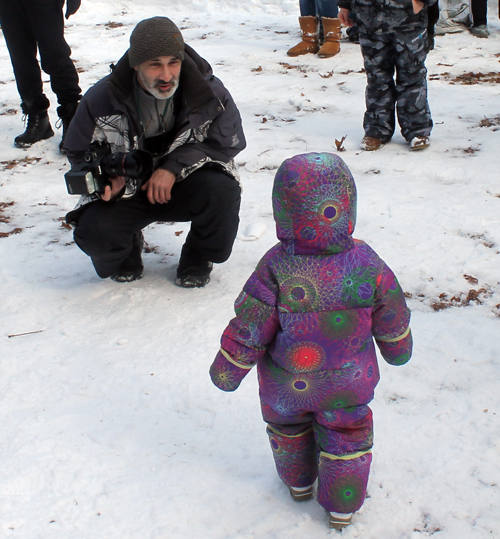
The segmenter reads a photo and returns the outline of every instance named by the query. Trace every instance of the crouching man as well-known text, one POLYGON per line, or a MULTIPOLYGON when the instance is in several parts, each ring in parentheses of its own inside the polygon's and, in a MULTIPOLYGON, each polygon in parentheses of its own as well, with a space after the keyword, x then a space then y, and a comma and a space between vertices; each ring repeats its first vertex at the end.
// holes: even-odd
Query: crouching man
POLYGON ((68 131, 65 145, 72 169, 77 171, 87 166, 89 144, 97 141, 106 143, 113 154, 139 149, 151 152, 153 159, 152 172, 143 178, 133 179, 124 175, 112 175, 103 189, 83 196, 77 207, 65 217, 74 228, 74 241, 91 259, 97 274, 102 278, 110 277, 120 283, 142 278, 143 229, 155 221, 191 221, 190 231, 182 248, 175 284, 184 287, 202 287, 209 282, 213 263, 222 263, 229 258, 237 231, 241 189, 233 159, 246 145, 238 110, 228 91, 213 74, 210 65, 185 43, 177 26, 167 17, 154 17, 140 22, 131 33, 129 50, 119 61, 110 75, 100 81, 85 94, 68 131))

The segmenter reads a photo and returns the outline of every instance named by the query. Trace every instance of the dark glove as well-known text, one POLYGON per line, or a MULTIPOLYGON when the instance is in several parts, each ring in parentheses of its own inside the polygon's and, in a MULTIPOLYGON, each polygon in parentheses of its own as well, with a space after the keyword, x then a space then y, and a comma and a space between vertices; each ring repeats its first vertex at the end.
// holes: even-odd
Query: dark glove
POLYGON ((81 4, 81 0, 67 0, 65 18, 69 20, 69 17, 77 12, 81 4))
POLYGON ((231 362, 224 356, 222 352, 219 352, 216 357, 210 369, 210 376, 214 384, 220 389, 224 391, 229 392, 236 390, 239 386, 244 377, 249 373, 251 367, 240 367, 231 362))

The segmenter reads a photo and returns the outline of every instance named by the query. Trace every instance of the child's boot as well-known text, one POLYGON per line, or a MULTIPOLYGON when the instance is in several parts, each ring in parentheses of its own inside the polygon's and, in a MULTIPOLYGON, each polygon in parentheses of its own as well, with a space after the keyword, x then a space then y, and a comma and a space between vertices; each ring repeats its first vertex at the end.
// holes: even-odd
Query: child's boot
POLYGON ((295 487, 289 486, 289 489, 292 499, 297 502, 307 501, 313 497, 313 490, 312 485, 305 487, 295 487))
POLYGON ((310 53, 317 53, 319 50, 319 44, 317 28, 317 19, 313 16, 306 16, 302 17, 299 17, 299 22, 302 33, 302 41, 287 51, 288 56, 294 57, 310 53))
POLYGON ((340 530, 350 525, 352 518, 352 513, 343 513, 329 512, 329 527, 331 528, 340 530))
POLYGON ((341 30, 340 28, 341 24, 339 18, 334 18, 322 17, 322 21, 324 30, 324 42, 320 49, 319 48, 318 56, 322 58, 329 58, 339 53, 340 49, 341 30))

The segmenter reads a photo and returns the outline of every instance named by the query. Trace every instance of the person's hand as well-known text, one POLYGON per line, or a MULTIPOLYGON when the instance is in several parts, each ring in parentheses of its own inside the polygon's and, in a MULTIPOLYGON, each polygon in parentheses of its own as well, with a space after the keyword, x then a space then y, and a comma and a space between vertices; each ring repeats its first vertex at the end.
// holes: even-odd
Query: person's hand
POLYGON ((69 17, 77 12, 81 4, 81 0, 67 0, 65 18, 69 20, 69 17))
POLYGON ((125 177, 117 177, 115 178, 110 178, 111 186, 106 186, 103 194, 101 194, 101 199, 106 202, 108 202, 118 194, 121 192, 125 185, 125 177))
POLYGON ((157 169, 152 175, 150 179, 142 186, 142 190, 147 190, 147 196, 150 203, 153 204, 157 203, 162 204, 167 203, 171 198, 171 189, 175 182, 175 175, 170 171, 162 169, 157 169))
MULTIPOLYGON (((354 25, 353 21, 349 18, 349 10, 346 8, 340 8, 338 14, 338 18, 343 25, 350 27, 354 26, 354 25)), ((420 0, 413 0, 414 2, 420 0)))
POLYGON ((417 14, 422 10, 424 6, 424 2, 421 0, 412 0, 413 6, 413 10, 415 14, 417 14))

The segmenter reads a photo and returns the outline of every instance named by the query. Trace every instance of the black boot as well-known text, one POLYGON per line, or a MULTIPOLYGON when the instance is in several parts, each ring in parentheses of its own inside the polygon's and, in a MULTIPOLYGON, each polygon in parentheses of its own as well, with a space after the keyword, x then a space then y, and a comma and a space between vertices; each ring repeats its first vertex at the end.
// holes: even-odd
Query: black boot
POLYGON ((64 146, 65 139, 69 125, 75 113, 78 106, 78 101, 73 103, 69 103, 62 105, 57 108, 57 113, 60 119, 60 123, 55 125, 59 128, 62 124, 63 131, 61 141, 59 147, 60 152, 64 154, 66 153, 64 146))
POLYGON ((42 140, 48 139, 54 135, 48 116, 47 111, 39 113, 28 113, 28 118, 27 127, 24 133, 16 137, 14 141, 15 146, 21 148, 28 148, 33 144, 42 140))
POLYGON ((142 278, 143 274, 142 252, 144 243, 144 238, 142 232, 140 232, 133 235, 133 243, 131 252, 128 257, 115 272, 111 275, 111 279, 117 282, 131 282, 142 278))
POLYGON ((177 276, 175 282, 178 286, 187 288, 204 287, 210 280, 210 276, 213 266, 212 262, 202 258, 198 254, 198 253, 185 243, 181 251, 181 255, 177 272, 177 276))

